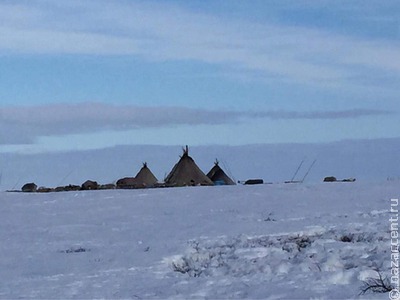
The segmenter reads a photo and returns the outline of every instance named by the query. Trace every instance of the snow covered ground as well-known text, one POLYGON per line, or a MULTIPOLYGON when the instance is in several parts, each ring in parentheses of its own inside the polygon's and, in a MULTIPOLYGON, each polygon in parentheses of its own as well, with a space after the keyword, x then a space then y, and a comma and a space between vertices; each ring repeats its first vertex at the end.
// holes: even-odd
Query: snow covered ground
POLYGON ((132 299, 165 298, 191 298, 342 299, 355 298, 388 299, 388 294, 371 294, 359 295, 363 280, 376 275, 375 268, 379 268, 388 276, 390 271, 390 199, 400 197, 400 181, 378 183, 349 183, 283 184, 248 186, 202 187, 138 190, 117 190, 39 194, 0 193, 0 298, 128 298, 132 299))

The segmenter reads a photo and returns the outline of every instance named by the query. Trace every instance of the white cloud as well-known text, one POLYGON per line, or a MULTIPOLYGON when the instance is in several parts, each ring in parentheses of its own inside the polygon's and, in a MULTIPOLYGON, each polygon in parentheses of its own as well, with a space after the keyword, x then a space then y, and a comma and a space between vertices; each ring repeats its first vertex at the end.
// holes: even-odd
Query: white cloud
POLYGON ((365 76, 365 69, 369 67, 370 77, 375 69, 380 72, 400 72, 400 43, 396 41, 372 41, 336 34, 322 30, 267 24, 258 24, 245 21, 223 19, 212 15, 196 13, 174 6, 157 2, 113 1, 97 1, 85 2, 70 0, 72 1, 40 1, 30 2, 16 1, 11 4, 0 4, 0 17, 5 17, 0 24, 0 52, 112 55, 132 55, 151 60, 170 61, 193 60, 212 64, 225 65, 244 71, 257 71, 287 80, 311 84, 329 85, 355 83, 352 78, 365 76))
POLYGON ((216 111, 178 107, 148 107, 126 106, 116 106, 98 103, 84 103, 72 105, 64 104, 44 106, 0 107, 0 145, 13 144, 27 144, 34 143, 40 136, 59 136, 75 134, 83 134, 106 131, 125 131, 135 129, 179 127, 180 126, 235 124, 253 119, 291 119, 295 120, 306 119, 310 120, 317 119, 351 119, 370 116, 389 114, 385 111, 358 109, 343 111, 313 111, 309 112, 277 111, 256 112, 246 111, 216 111))

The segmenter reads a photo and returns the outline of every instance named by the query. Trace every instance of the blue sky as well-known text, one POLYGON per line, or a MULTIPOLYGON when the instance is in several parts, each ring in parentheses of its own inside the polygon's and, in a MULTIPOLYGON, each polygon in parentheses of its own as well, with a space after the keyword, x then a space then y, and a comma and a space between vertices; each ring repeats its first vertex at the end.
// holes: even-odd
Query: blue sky
POLYGON ((202 145, 213 144, 239 145, 256 143, 325 142, 347 139, 368 139, 398 137, 400 104, 398 88, 400 80, 400 6, 397 1, 244 1, 182 1, 136 1, 14 0, 0 2, 0 151, 34 152, 99 148, 122 144, 202 145))

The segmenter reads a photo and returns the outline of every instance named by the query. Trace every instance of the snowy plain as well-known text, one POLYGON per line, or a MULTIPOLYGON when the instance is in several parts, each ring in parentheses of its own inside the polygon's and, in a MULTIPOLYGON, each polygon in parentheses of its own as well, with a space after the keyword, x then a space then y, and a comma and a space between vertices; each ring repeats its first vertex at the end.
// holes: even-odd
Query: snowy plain
POLYGON ((235 186, 67 192, 42 194, 0 193, 0 299, 28 298, 43 299, 121 299, 185 299, 189 298, 302 299, 388 299, 388 294, 359 294, 365 279, 376 276, 375 268, 379 268, 386 275, 390 274, 390 232, 389 215, 391 198, 398 198, 400 191, 400 181, 377 182, 290 184, 268 184, 253 186, 235 186))

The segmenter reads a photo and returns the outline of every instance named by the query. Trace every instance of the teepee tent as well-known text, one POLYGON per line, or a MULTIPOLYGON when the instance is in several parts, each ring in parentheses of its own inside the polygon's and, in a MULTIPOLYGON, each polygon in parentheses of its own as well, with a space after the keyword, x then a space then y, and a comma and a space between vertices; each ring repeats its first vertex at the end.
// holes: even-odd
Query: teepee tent
POLYGON ((145 186, 146 187, 151 187, 155 186, 158 181, 157 179, 148 167, 146 162, 145 162, 140 170, 135 177, 136 180, 138 184, 141 184, 145 186))
POLYGON ((213 183, 200 169, 189 155, 188 152, 188 146, 185 147, 184 152, 179 161, 174 167, 167 177, 166 176, 165 182, 166 186, 184 186, 207 185, 213 185, 213 183))
POLYGON ((211 179, 213 181, 214 185, 235 185, 235 183, 222 169, 219 165, 219 161, 217 159, 216 161, 213 168, 208 172, 207 177, 211 179))

